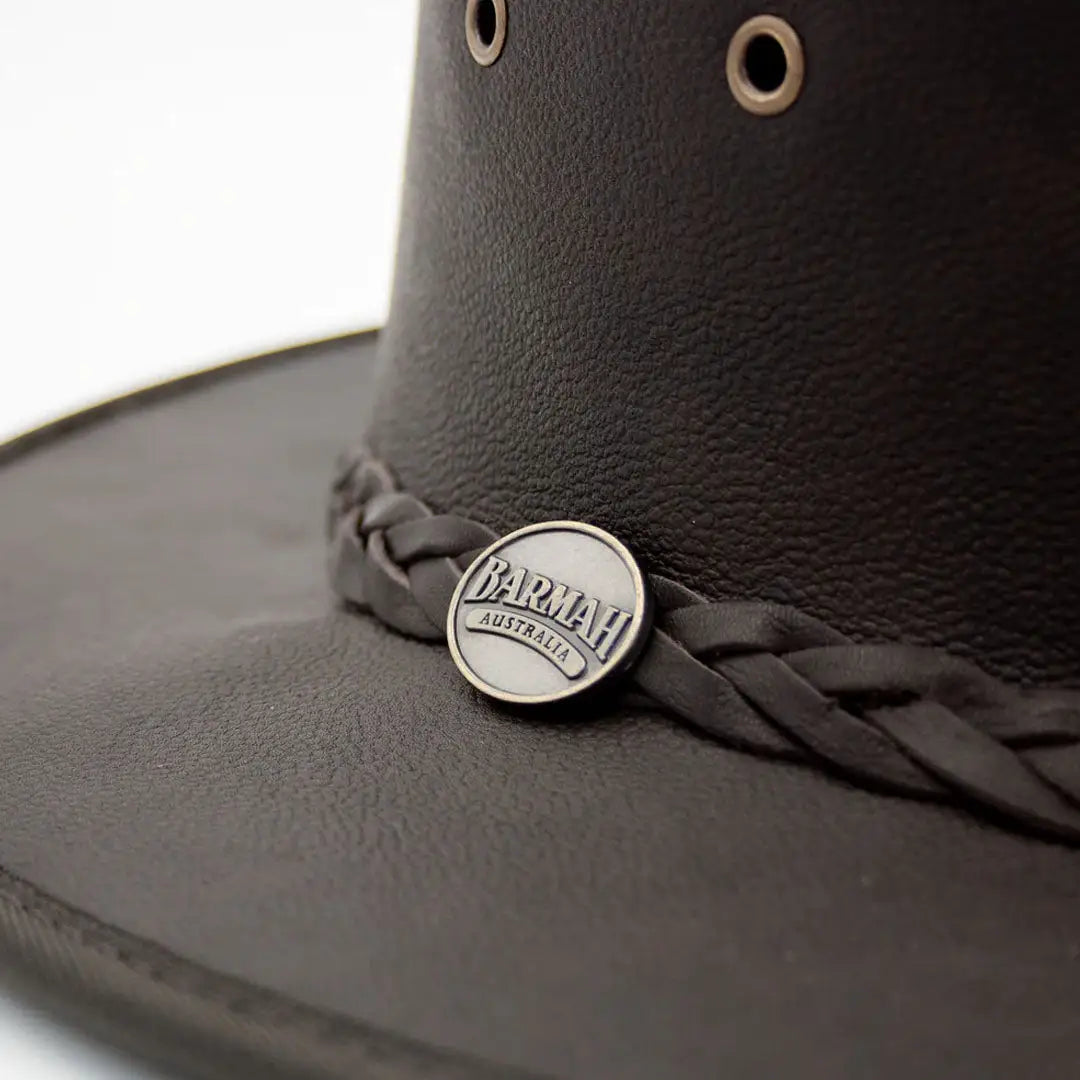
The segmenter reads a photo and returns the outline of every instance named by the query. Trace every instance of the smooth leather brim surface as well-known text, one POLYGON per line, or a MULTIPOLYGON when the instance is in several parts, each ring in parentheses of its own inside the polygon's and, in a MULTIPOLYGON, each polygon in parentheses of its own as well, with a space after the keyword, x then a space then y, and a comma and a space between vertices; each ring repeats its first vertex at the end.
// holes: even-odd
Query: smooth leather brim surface
POLYGON ((1074 851, 993 828, 958 810, 866 793, 811 770, 753 758, 700 738, 667 718, 613 707, 590 717, 531 717, 486 703, 457 675, 446 649, 397 637, 371 619, 335 609, 323 580, 322 506, 335 451, 361 428, 375 350, 370 336, 325 343, 120 405, 12 448, 0 478, 0 948, 43 972, 55 989, 110 1010, 127 1007, 154 1054, 207 1073, 244 1058, 309 1075, 483 1075, 504 1069, 587 1078, 703 1077, 1072 1077, 1080 1054, 1080 859, 1074 851), (181 1055, 175 1031, 205 1029, 204 1013, 229 1019, 181 1055), (275 1019, 253 1037, 244 1024, 267 1013, 275 1019))

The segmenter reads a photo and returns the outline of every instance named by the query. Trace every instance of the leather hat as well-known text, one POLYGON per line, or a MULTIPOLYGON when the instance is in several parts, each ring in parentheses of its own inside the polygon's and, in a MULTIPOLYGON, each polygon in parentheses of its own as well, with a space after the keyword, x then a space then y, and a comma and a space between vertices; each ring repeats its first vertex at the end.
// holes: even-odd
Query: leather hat
POLYGON ((765 10, 727 0, 593 4, 527 0, 424 0, 393 304, 386 329, 233 365, 107 404, 9 444, 0 476, 0 941, 5 971, 146 1054, 196 1074, 409 1077, 1072 1077, 1080 1054, 1080 393, 1080 64, 1080 7, 1061 1, 794 0, 765 10))

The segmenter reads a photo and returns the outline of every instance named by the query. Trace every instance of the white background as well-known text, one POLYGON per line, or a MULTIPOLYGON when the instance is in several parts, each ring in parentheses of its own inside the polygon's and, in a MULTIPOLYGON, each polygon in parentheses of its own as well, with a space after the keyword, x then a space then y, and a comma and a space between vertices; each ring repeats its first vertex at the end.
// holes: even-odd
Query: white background
POLYGON ((416 0, 184 0, 1 0, 0 25, 0 435, 138 385, 238 355, 377 323, 385 315, 414 44, 416 0))
MULTIPOLYGON (((0 440, 86 404, 187 371, 287 344, 380 324, 387 306, 414 44, 416 0, 184 0, 3 0, 0 4, 0 440)), ((35 1080, 125 1080, 152 1074, 60 1026, 0 989, 0 1073, 35 1080)))

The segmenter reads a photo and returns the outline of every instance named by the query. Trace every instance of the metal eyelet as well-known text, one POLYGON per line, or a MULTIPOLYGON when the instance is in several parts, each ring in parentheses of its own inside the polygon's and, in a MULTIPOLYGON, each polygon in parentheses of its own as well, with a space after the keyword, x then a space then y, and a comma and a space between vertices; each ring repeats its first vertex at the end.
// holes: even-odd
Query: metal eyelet
POLYGON ((730 89, 737 102, 745 109, 757 115, 776 115, 788 109, 798 97, 804 81, 805 65, 802 44, 794 29, 783 19, 770 15, 758 15, 744 22, 732 37, 727 54, 726 73, 730 89))
POLYGON ((505 43, 507 28, 507 9, 506 0, 468 0, 465 19, 466 39, 472 58, 482 66, 489 66, 497 60, 502 52, 505 43))

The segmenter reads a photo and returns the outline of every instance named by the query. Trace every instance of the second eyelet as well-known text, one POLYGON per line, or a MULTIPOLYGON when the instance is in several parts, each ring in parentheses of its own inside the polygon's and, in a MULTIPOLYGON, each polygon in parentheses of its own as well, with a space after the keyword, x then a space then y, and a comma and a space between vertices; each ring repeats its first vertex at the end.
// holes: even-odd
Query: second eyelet
POLYGON ((465 18, 466 41, 473 59, 482 66, 490 66, 499 58, 505 44, 507 25, 507 9, 506 0, 468 0, 465 18))
POLYGON ((772 15, 759 15, 748 20, 736 31, 731 40, 726 58, 726 73, 730 89, 737 102, 745 109, 757 115, 776 115, 788 109, 798 97, 804 80, 805 66, 802 44, 794 29, 784 20, 772 15))

